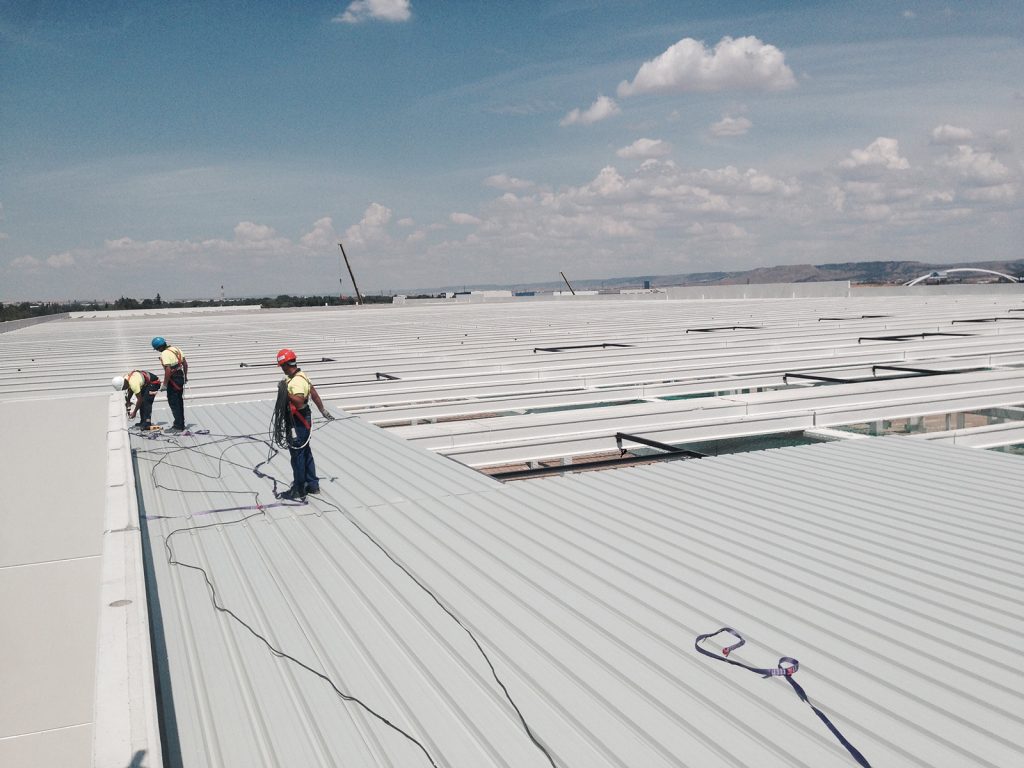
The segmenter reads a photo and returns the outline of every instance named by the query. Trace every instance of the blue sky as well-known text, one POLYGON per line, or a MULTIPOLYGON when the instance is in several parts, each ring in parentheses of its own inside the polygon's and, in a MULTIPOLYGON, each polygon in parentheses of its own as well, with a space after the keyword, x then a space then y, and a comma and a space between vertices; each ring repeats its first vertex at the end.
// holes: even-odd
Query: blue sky
POLYGON ((912 259, 942 263, 1023 256, 1024 8, 1019 2, 665 2, 650 0, 489 3, 370 0, 351 2, 96 2, 6 2, 0 10, 0 300, 165 296, 264 295, 336 292, 341 274, 336 242, 343 240, 364 291, 558 279, 560 269, 577 279, 844 261, 912 259))

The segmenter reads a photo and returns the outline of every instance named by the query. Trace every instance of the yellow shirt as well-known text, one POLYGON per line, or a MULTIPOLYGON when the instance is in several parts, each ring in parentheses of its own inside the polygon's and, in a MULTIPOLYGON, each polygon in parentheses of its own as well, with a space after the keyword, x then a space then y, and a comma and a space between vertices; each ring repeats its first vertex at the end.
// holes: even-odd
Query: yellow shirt
POLYGON ((311 384, 308 378, 304 372, 299 371, 288 380, 287 390, 289 395, 300 395, 307 400, 311 389, 311 384))
POLYGON ((184 356, 180 349, 174 346, 169 346, 160 353, 160 360, 161 364, 172 368, 176 367, 184 360, 184 356))
POLYGON ((128 386, 131 392, 136 395, 140 394, 147 380, 145 376, 140 371, 133 371, 128 377, 128 386))

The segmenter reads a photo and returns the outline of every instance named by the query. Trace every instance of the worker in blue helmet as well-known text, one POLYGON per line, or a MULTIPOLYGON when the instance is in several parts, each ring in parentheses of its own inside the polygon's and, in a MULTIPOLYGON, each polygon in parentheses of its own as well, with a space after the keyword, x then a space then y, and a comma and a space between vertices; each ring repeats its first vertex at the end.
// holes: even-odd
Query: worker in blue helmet
POLYGON ((188 363, 181 349, 175 346, 168 345, 167 341, 161 335, 152 339, 151 346, 160 353, 160 361, 164 370, 164 380, 163 385, 167 395, 168 404, 173 416, 173 425, 169 431, 183 431, 185 427, 183 394, 185 384, 188 379, 188 363))

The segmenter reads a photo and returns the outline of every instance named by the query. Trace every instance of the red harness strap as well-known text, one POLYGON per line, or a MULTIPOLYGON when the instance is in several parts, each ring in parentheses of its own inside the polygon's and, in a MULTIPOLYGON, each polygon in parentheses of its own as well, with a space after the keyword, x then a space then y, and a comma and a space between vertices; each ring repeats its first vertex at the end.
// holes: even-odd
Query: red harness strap
POLYGON ((303 416, 301 411, 295 407, 293 403, 289 402, 289 407, 292 414, 295 417, 300 421, 307 430, 311 428, 310 422, 303 416))

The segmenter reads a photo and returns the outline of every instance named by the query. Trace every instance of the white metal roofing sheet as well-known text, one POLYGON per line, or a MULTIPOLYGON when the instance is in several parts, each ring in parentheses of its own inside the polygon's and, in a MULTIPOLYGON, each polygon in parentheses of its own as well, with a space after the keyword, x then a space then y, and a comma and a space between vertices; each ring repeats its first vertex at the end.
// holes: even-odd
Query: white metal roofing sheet
MULTIPOLYGON (((693 651, 694 636, 730 624, 746 634, 748 645, 735 655, 757 666, 772 666, 782 654, 800 659, 799 682, 873 765, 1006 766, 1024 761, 1024 676, 1019 669, 1024 591, 1024 528, 1019 503, 1024 487, 1018 458, 895 438, 862 440, 501 485, 353 419, 317 430, 313 445, 321 475, 338 478, 306 505, 273 508, 244 522, 230 523, 254 511, 203 512, 268 500, 270 484, 250 472, 267 450, 250 439, 214 443, 216 434, 260 434, 269 403, 201 409, 212 435, 174 440, 208 454, 137 438, 139 474, 166 652, 165 701, 173 706, 179 750, 170 765, 429 765, 415 745, 337 696, 324 681, 273 653, 235 620, 215 611, 201 573, 168 564, 163 545, 171 531, 174 556, 206 569, 221 601, 275 644, 320 671, 421 740, 438 766, 521 766, 549 764, 527 736, 470 639, 395 561, 435 593, 478 637, 530 726, 562 766, 846 766, 853 761, 787 685, 705 659, 693 651), (359 530, 357 523, 396 560, 392 561, 359 530), (152 459, 173 450, 154 473, 152 459), (231 464, 210 459, 226 448, 231 464)), ((265 466, 267 473, 287 476, 285 456, 265 466)))
POLYGON ((610 425, 627 432, 663 427, 662 439, 687 439, 669 433, 693 428, 694 405, 683 397, 716 394, 741 407, 710 412, 712 397, 697 405, 701 438, 774 431, 857 420, 1019 404, 1024 370, 1024 305, 1021 294, 845 298, 703 302, 586 299, 569 303, 546 302, 237 312, 222 316, 117 317, 52 321, 0 335, 0 399, 34 399, 108 390, 111 373, 157 365, 148 340, 157 333, 184 347, 192 368, 186 403, 266 398, 279 375, 272 362, 277 347, 292 347, 326 399, 373 422, 388 424, 457 419, 466 421, 422 428, 398 426, 403 435, 473 464, 544 459, 605 449, 610 425), (868 376, 877 363, 942 370, 992 366, 992 372, 958 373, 927 379, 813 386, 786 373, 868 376), (869 339, 910 333, 893 342, 869 339), (623 401, 639 397, 651 403, 623 405, 623 401))

